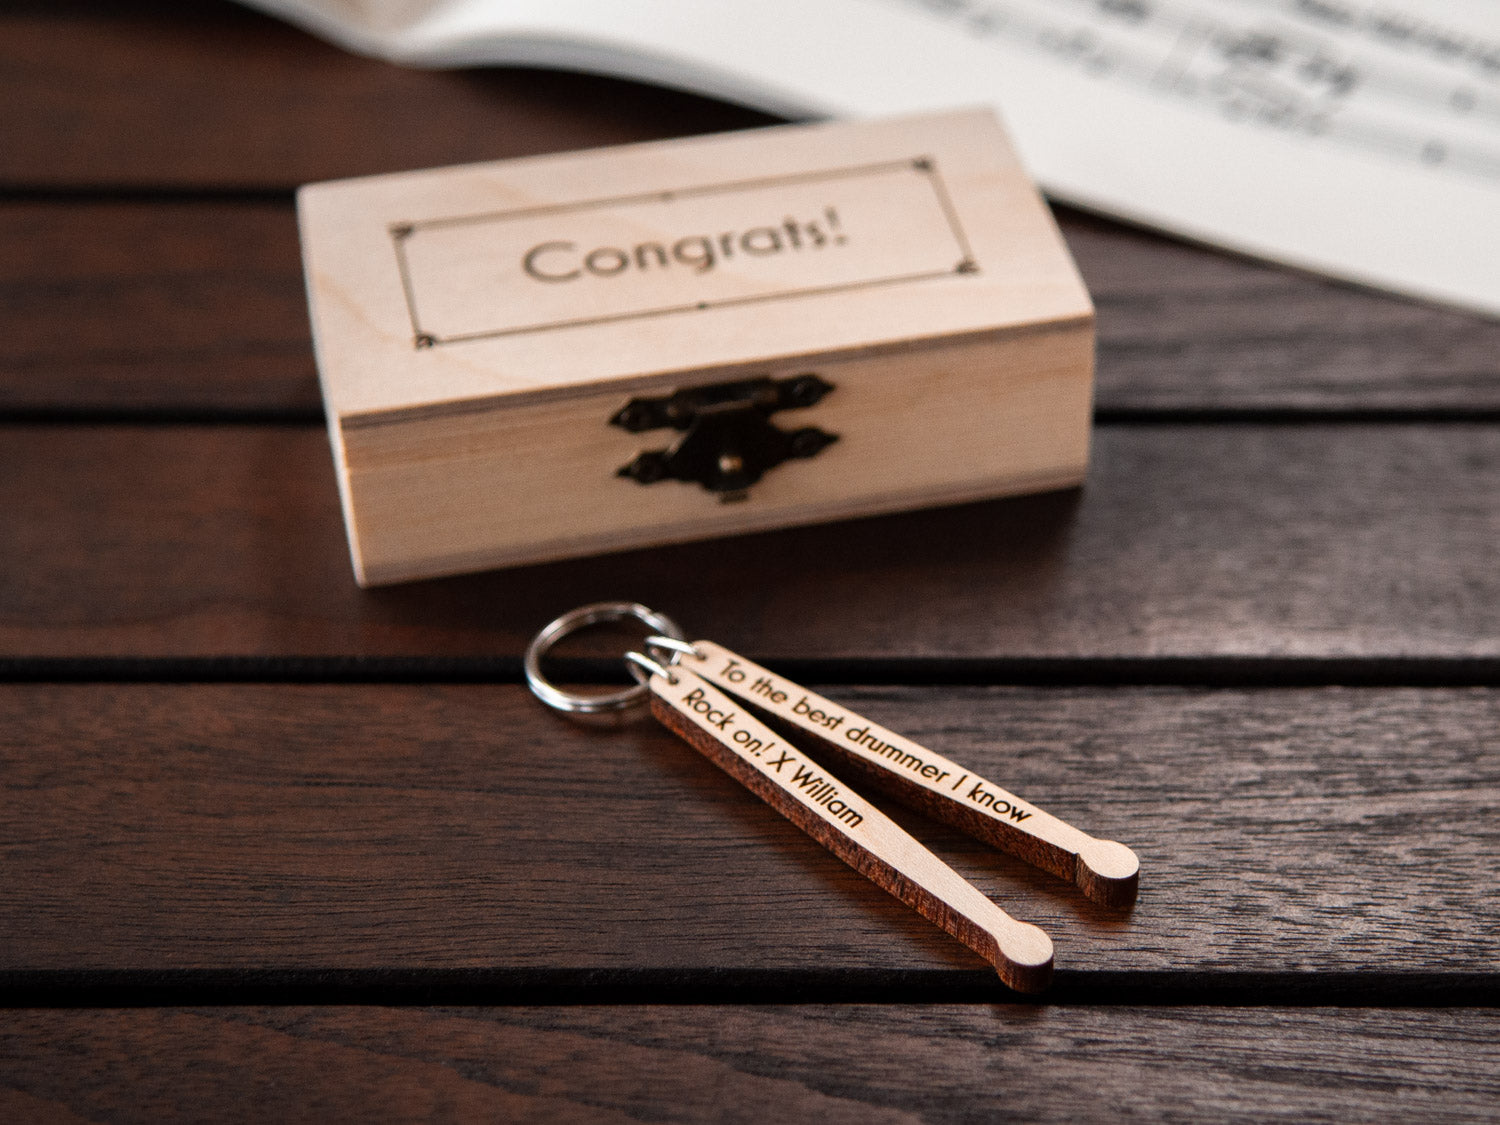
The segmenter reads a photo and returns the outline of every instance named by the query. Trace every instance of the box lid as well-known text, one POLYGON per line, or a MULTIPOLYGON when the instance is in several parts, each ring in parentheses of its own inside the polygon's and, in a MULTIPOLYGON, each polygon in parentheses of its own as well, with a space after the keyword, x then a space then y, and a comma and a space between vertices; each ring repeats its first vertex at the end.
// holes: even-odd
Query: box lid
POLYGON ((969 110, 880 121, 795 126, 309 185, 297 197, 317 351, 329 415, 340 425, 380 424, 402 417, 503 406, 506 399, 583 393, 609 380, 648 381, 661 377, 1085 318, 1092 312, 1086 292, 1044 204, 1020 167, 992 111, 969 110))

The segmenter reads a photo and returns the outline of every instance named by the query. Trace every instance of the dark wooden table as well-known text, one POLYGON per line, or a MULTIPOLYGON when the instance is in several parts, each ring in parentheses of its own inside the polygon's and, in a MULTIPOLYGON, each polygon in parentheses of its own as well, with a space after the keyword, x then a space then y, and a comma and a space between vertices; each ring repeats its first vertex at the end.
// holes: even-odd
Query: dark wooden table
POLYGON ((350 578, 309 344, 291 193, 301 181, 756 125, 754 113, 629 83, 521 70, 418 74, 359 59, 227 5, 12 3, 0 16, 0 895, 0 1117, 10 1120, 449 1118, 651 1120, 1489 1120, 1500 1114, 1500 690, 1500 325, 1260 265, 1062 210, 1059 220, 1099 305, 1096 459, 1085 490, 756 536, 757 581, 711 543, 361 593, 350 578), (1056 938, 1057 986, 1041 1004, 1010 996, 977 959, 824 853, 651 723, 612 732, 574 727, 532 701, 518 677, 525 639, 554 613, 603 596, 640 599, 966 761, 1078 823, 1135 845, 1144 861, 1140 904, 1123 918, 934 824, 902 819, 991 895, 1056 938))

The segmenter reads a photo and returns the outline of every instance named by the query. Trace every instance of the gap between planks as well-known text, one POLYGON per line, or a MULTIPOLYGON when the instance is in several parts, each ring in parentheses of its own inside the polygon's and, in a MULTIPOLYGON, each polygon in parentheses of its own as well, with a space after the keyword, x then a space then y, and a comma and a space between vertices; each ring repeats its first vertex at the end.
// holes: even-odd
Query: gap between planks
MULTIPOLYGON (((1500 658, 1479 657, 1325 658, 1247 657, 988 659, 947 658, 785 659, 748 654, 758 662, 771 662, 786 676, 821 686, 963 687, 968 686, 1258 688, 1459 688, 1500 686, 1500 658)), ((246 656, 198 657, 10 657, 0 657, 0 683, 321 684, 520 684, 525 681, 519 657, 246 656)), ((558 658, 550 664, 558 681, 590 686, 620 683, 619 662, 611 658, 558 658)))
POLYGON ((1357 972, 1093 971, 1058 969, 1047 992, 1028 996, 1010 990, 989 970, 929 970, 841 969, 837 970, 615 969, 592 970, 267 968, 263 969, 0 970, 0 1008, 144 1008, 184 1005, 241 1006, 270 1005, 488 1006, 753 1005, 1007 1004, 1040 1007, 1189 1007, 1500 1008, 1500 973, 1452 972, 1357 972))

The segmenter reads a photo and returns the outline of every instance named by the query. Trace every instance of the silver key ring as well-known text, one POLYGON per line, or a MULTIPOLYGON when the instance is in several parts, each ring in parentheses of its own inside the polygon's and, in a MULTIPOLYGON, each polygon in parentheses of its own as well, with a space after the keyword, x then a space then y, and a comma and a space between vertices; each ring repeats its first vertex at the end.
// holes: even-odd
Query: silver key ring
POLYGON ((560 640, 589 625, 615 620, 632 619, 642 622, 653 632, 680 642, 685 640, 685 635, 672 619, 641 604, 628 602, 601 602, 580 607, 563 614, 544 627, 529 644, 524 657, 524 670, 529 687, 536 696, 554 709, 571 714, 595 714, 628 709, 644 700, 648 689, 641 683, 604 694, 585 694, 567 691, 550 682, 541 672, 541 661, 560 640))

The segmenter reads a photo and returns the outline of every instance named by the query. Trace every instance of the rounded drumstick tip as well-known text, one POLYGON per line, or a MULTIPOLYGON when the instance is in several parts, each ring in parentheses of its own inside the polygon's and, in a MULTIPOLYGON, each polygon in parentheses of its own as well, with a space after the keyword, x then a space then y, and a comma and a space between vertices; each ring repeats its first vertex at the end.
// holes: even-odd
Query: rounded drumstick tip
POLYGON ((1103 905, 1114 907, 1128 907, 1137 899, 1139 876, 1139 859, 1131 849, 1115 841, 1095 840, 1078 853, 1075 882, 1088 898, 1103 905))
POLYGON ((1050 985, 1053 973, 1054 946, 1046 932, 1031 924, 1016 922, 1008 931, 1005 942, 999 945, 995 965, 1002 982, 1015 991, 1027 994, 1043 993, 1050 985))

